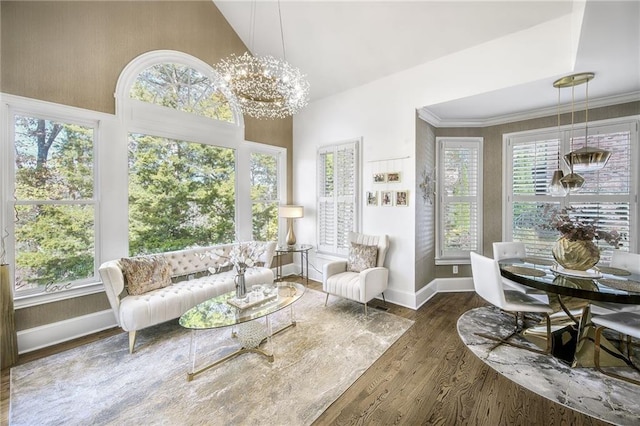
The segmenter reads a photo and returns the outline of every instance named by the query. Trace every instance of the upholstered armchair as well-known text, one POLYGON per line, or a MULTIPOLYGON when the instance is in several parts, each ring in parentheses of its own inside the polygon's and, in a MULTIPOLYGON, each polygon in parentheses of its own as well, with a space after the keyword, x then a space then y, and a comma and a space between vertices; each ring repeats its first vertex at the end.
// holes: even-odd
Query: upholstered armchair
POLYGON ((388 268, 383 266, 389 245, 389 239, 387 235, 373 236, 353 232, 349 232, 350 245, 349 258, 345 260, 330 262, 323 266, 323 291, 327 293, 325 301, 326 306, 330 294, 356 301, 364 304, 365 315, 367 312, 367 303, 376 296, 382 294, 383 298, 388 285, 388 268))

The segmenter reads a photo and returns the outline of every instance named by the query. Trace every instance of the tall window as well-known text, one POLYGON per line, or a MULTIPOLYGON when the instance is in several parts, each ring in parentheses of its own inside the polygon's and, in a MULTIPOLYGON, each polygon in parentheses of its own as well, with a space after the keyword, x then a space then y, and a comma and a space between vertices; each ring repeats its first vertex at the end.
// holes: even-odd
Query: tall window
POLYGON ((437 176, 438 193, 437 239, 436 243, 437 263, 444 264, 461 260, 468 260, 470 251, 482 252, 482 138, 437 138, 438 159, 437 176))
POLYGON ((318 206, 317 210, 318 250, 330 254, 347 255, 349 248, 348 232, 357 230, 359 225, 358 220, 358 182, 359 170, 358 141, 326 146, 319 149, 318 154, 318 206))
POLYGON ((281 198, 280 189, 281 184, 280 179, 281 159, 281 154, 270 152, 252 152, 250 160, 251 197, 252 207, 252 237, 254 240, 267 241, 278 241, 278 235, 279 225, 278 218, 278 207, 281 198))
POLYGON ((183 249, 195 245, 210 245, 237 240, 237 217, 236 190, 238 154, 236 140, 228 140, 233 134, 224 133, 234 121, 233 110, 214 75, 193 59, 193 65, 168 60, 147 66, 137 74, 128 91, 133 113, 128 127, 135 130, 128 133, 129 255, 136 255, 183 249))
POLYGON ((94 141, 97 123, 81 123, 26 114, 13 114, 14 178, 15 214, 13 246, 14 250, 16 295, 23 295, 68 289, 78 284, 88 282, 96 276, 96 212, 94 166, 94 141))
MULTIPOLYGON (((588 146, 601 148, 612 152, 606 167, 598 171, 581 173, 585 181, 583 188, 564 197, 551 197, 546 190, 554 171, 558 166, 558 151, 565 153, 585 146, 585 135, 577 135, 571 140, 571 130, 546 130, 506 136, 505 199, 505 236, 508 240, 525 241, 529 254, 551 258, 551 247, 560 235, 556 230, 543 230, 541 224, 547 222, 549 209, 554 208, 570 207, 586 221, 594 222, 598 228, 607 231, 616 230, 624 236, 620 249, 626 251, 637 246, 637 178, 638 162, 637 158, 638 134, 636 122, 615 120, 613 124, 590 124, 588 146)), ((598 241, 602 261, 609 262, 613 248, 603 241, 598 241)), ((570 171, 561 163, 566 175, 570 171)))
POLYGON ((235 237, 235 153, 232 149, 138 134, 129 134, 129 255, 135 255, 176 250, 195 245, 211 245, 216 243, 233 241, 235 237))

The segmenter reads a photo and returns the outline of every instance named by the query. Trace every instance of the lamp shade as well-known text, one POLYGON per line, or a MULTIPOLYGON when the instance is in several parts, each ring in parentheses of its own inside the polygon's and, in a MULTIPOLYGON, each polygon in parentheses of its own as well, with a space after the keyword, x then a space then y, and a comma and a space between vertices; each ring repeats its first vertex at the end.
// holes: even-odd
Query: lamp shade
POLYGON ((279 207, 279 216, 283 218, 300 218, 304 217, 304 207, 296 205, 286 205, 279 207))

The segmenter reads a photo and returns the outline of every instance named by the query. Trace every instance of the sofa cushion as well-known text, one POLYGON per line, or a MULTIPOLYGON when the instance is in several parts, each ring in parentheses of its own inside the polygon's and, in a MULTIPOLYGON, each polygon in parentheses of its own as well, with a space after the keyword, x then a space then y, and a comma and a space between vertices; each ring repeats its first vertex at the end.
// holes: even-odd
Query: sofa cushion
POLYGON ((164 256, 145 256, 136 258, 122 258, 120 262, 123 273, 126 280, 126 286, 128 294, 133 295, 139 295, 144 293, 171 285, 171 268, 164 256))
POLYGON ((378 247, 374 245, 365 245, 352 242, 350 247, 347 265, 347 271, 358 272, 375 267, 377 263, 377 259, 378 247))

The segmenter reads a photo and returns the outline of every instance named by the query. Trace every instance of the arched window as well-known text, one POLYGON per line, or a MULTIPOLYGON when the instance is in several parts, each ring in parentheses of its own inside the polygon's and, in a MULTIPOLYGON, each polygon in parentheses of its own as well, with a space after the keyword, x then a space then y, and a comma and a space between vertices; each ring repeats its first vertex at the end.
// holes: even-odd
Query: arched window
POLYGON ((119 80, 117 92, 117 113, 123 117, 127 133, 128 179, 128 235, 129 255, 136 255, 169 251, 196 245, 208 245, 230 242, 237 238, 238 218, 237 186, 240 153, 243 140, 242 117, 234 108, 232 96, 228 93, 211 67, 198 59, 179 52, 157 51, 140 56, 125 68, 119 80))
POLYGON ((211 79, 193 67, 177 63, 161 63, 150 66, 139 73, 130 91, 130 97, 134 99, 226 122, 234 122, 234 116, 229 102, 224 94, 211 79))

